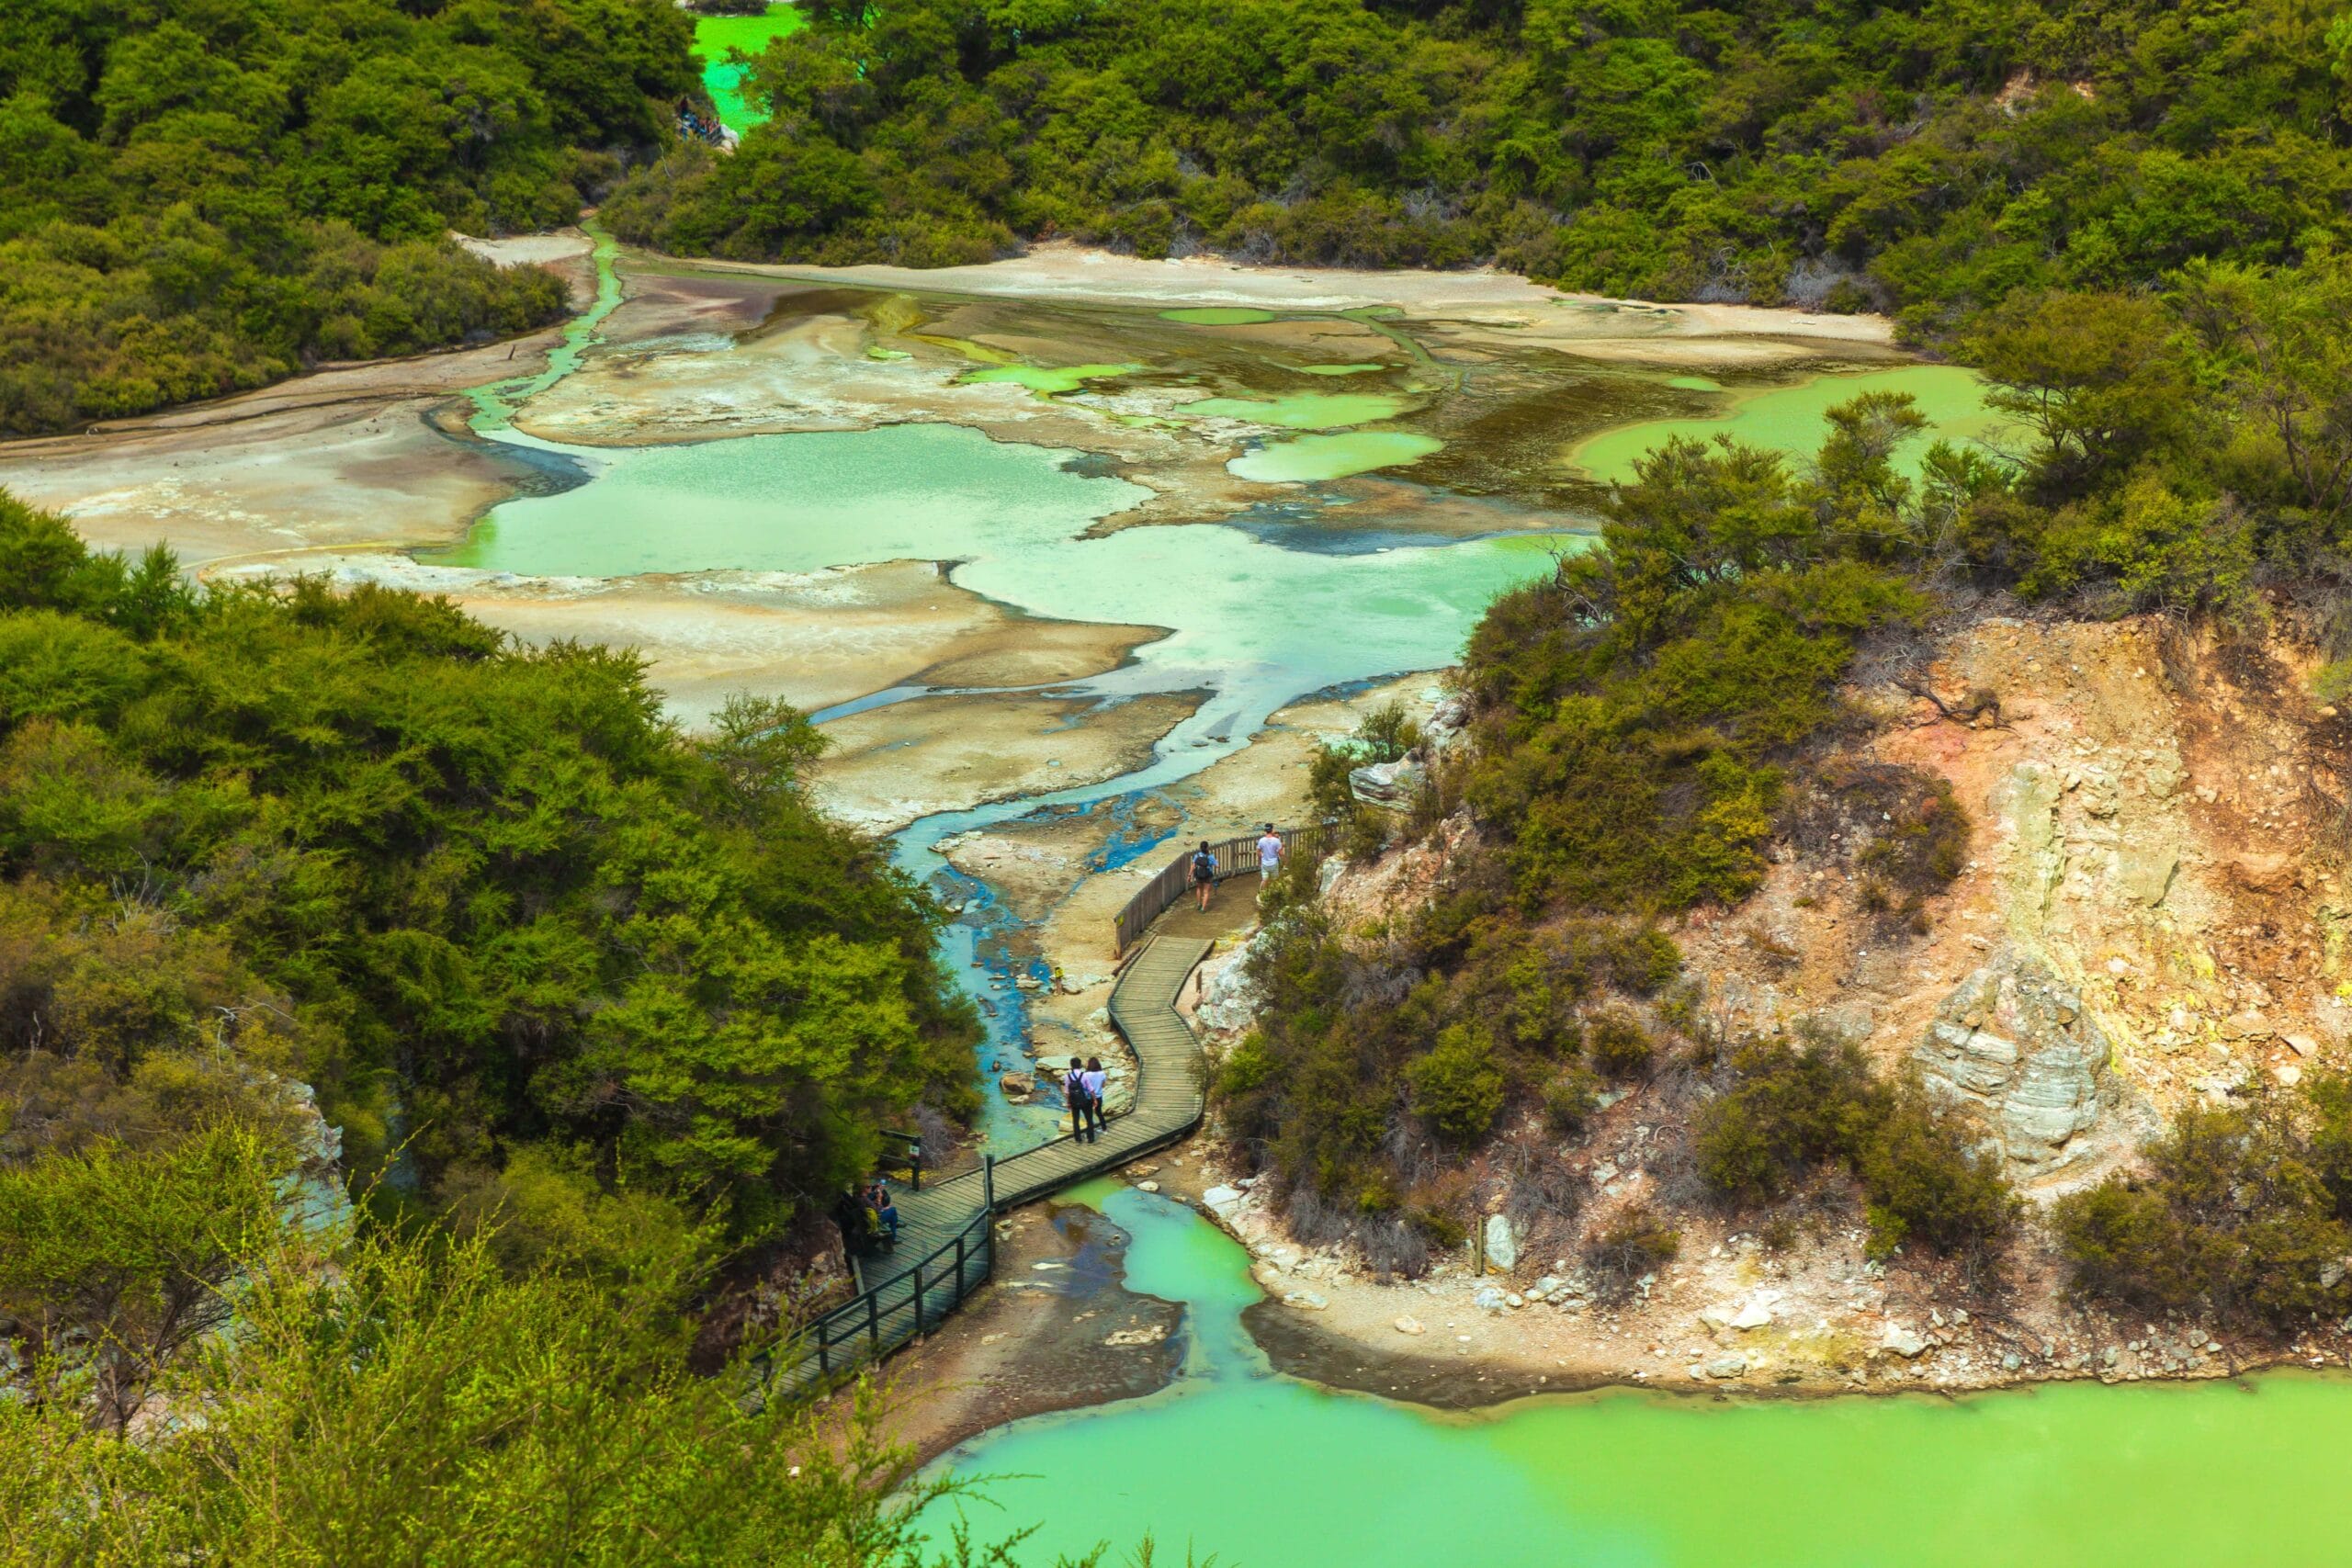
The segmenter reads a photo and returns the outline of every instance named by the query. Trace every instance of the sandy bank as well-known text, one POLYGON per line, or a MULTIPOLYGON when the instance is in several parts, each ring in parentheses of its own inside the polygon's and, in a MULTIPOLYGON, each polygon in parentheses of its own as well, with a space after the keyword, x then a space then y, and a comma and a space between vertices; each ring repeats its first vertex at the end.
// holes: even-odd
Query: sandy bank
POLYGON ((532 577, 424 564, 390 554, 319 555, 253 561, 227 570, 248 578, 300 569, 342 583, 376 582, 446 596, 484 622, 535 648, 566 638, 635 649, 647 661, 649 683, 662 694, 670 716, 696 728, 733 693, 776 696, 811 712, 898 686, 1011 687, 1083 679, 1114 668, 1159 633, 1157 628, 1044 620, 1023 616, 956 586, 931 562, 893 562, 807 573, 722 572, 605 579, 532 577))
POLYGON ((1199 705, 1195 694, 1159 694, 1116 701, 1046 695, 922 697, 843 717, 824 727, 833 748, 812 773, 815 797, 834 816, 876 832, 892 832, 922 817, 1014 797, 1095 783, 1137 770, 1148 761, 1156 743, 1199 705))
POLYGON ((1214 306, 1330 311, 1396 306, 1411 312, 1477 310, 1571 312, 1589 317, 1587 334, 1596 338, 1701 333, 1798 335, 1833 344, 1891 344, 1893 324, 1884 318, 1714 304, 1655 304, 1564 292, 1498 271, 1375 271, 1336 268, 1251 267, 1213 257, 1148 261, 1063 243, 1035 244, 1022 256, 982 265, 925 269, 882 265, 820 267, 696 261, 700 267, 916 292, 1004 296, 1095 303, 1149 301, 1170 307, 1214 306))

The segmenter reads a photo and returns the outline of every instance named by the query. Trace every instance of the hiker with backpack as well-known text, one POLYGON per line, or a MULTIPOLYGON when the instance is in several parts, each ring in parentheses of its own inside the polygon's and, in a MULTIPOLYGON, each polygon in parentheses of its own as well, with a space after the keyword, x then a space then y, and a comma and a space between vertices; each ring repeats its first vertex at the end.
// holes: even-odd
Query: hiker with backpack
POLYGON ((1077 1142, 1091 1142, 1099 1139, 1101 1124, 1099 1107, 1092 1100, 1086 1064, 1075 1055, 1070 1060, 1063 1083, 1066 1102, 1070 1110, 1072 1139, 1077 1142))
POLYGON ((1202 840, 1198 849, 1191 858, 1191 879, 1198 908, 1204 912, 1209 908, 1216 880, 1216 863, 1209 842, 1202 840))

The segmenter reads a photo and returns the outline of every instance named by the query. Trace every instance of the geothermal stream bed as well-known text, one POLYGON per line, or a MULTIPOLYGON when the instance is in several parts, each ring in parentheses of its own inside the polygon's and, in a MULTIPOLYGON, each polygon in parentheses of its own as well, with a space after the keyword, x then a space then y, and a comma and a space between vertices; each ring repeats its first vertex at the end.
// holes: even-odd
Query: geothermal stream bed
MULTIPOLYGON (((1270 798, 1216 784, 1311 700, 1450 666, 1485 603, 1583 543, 1596 491, 1664 435, 1729 434, 1800 453, 1817 442, 1826 406, 1876 386, 1913 391, 1939 434, 1961 441, 1996 434, 1966 372, 1906 361, 1851 323, 1562 299, 1507 279, 1283 276, 1048 256, 925 281, 864 268, 822 276, 644 264, 631 285, 673 306, 663 333, 603 339, 627 301, 611 244, 598 243, 595 300, 536 373, 476 388, 470 432, 421 437, 412 415, 373 423, 337 484, 380 482, 383 513, 424 513, 429 475, 497 468, 437 500, 447 521, 297 523, 305 473, 346 449, 300 432, 95 437, 0 456, 0 482, 78 516, 98 544, 200 540, 198 560, 300 557, 343 578, 413 582, 525 636, 645 642, 653 682, 689 724, 711 705, 682 695, 678 639, 725 618, 797 617, 801 640, 709 678, 789 695, 847 740, 815 785, 894 837, 898 863, 959 907, 944 957, 988 1015, 977 1068, 1020 1060, 1038 1006, 1070 1005, 1015 980, 1046 976, 1045 919, 1091 884, 1124 896, 1178 829, 1241 833, 1270 798), (938 846, 975 835, 1067 835, 1069 885, 1042 903, 980 863, 951 865, 938 846), (964 617, 987 657, 826 662, 841 641, 894 649, 899 604, 964 617), (939 757, 1017 752, 1011 763, 944 779, 939 757), (692 325, 722 283, 740 310, 725 332, 692 325)), ((1156 1394, 1000 1426, 938 1461, 996 1479, 972 1521, 983 1538, 1037 1522, 1021 1562, 1143 1537, 1246 1568, 1424 1563, 1708 1565, 2317 1563, 2352 1560, 2338 1455, 2352 1446, 2352 1387, 2321 1375, 2110 1388, 2087 1382, 1978 1395, 1731 1400, 1638 1390, 1526 1399, 1465 1416, 1327 1388, 1273 1371, 1241 1317, 1260 1295, 1241 1248, 1181 1200, 1105 1182, 1071 1194, 1126 1234, 1124 1288, 1182 1306, 1181 1371, 1156 1394)), ((982 1134, 1001 1150, 1049 1132, 1058 1107, 1010 1105, 990 1089, 982 1134)))

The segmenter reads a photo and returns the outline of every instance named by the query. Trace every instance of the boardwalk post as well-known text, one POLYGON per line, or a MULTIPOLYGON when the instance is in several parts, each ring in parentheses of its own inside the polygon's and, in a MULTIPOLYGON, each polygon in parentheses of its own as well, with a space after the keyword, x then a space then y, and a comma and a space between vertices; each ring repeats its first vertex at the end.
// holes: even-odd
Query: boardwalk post
POLYGON ((993 1183, 993 1171, 996 1158, 992 1154, 984 1156, 983 1178, 984 1211, 992 1216, 995 1211, 995 1203, 993 1183))
POLYGON ((867 1328, 870 1341, 878 1357, 880 1349, 878 1325, 878 1305, 879 1287, 866 1292, 865 1297, 867 1312, 867 1328))
POLYGON ((911 1273, 915 1334, 919 1337, 925 1333, 923 1289, 922 1274, 922 1266, 919 1261, 914 1267, 911 1273))
POLYGON ((956 1239, 956 1299, 960 1302, 966 1292, 966 1268, 965 1232, 959 1232, 956 1239))

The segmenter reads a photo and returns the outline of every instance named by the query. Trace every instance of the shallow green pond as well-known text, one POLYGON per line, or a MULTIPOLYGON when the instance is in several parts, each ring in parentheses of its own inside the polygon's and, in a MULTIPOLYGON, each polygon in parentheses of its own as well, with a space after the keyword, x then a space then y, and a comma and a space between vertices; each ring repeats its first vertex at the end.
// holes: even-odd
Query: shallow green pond
POLYGON ((892 559, 954 560, 954 581, 996 601, 1052 618, 1169 626, 1173 635, 1145 649, 1131 678, 1141 690, 1215 683, 1218 710, 1251 728, 1282 701, 1337 682, 1452 663, 1484 605, 1503 587, 1548 569, 1549 535, 1434 542, 1344 554, 1283 547, 1239 529, 1215 525, 1151 525, 1082 539, 1090 525, 1148 499, 1142 487, 1076 470, 1069 451, 994 441, 958 425, 910 423, 856 432, 767 434, 673 446, 587 450, 523 443, 568 456, 591 472, 591 481, 556 495, 515 499, 494 509, 460 545, 424 559, 530 575, 598 577, 731 569, 797 572, 892 559))
POLYGON ((1245 453, 1229 461, 1227 468, 1238 477, 1265 482, 1305 482, 1332 479, 1376 469, 1408 465, 1442 449, 1444 443, 1433 437, 1403 431, 1361 431, 1332 434, 1306 435, 1261 446, 1245 453))
MULTIPOLYGON (((1701 416, 1653 420, 1606 429, 1570 446, 1565 462, 1603 483, 1631 480, 1635 459, 1674 436, 1710 440, 1718 435, 1804 456, 1815 451, 1826 430, 1826 410, 1869 390, 1910 392, 1930 424, 1929 435, 1964 444, 1996 434, 2008 422, 1984 405, 1984 382, 1973 372, 1955 366, 1916 365, 1892 369, 1821 375, 1790 386, 1720 393, 1718 412, 1701 416)), ((1920 440, 1905 448, 1903 459, 1915 467, 1929 442, 1920 440)), ((1702 378, 1677 378, 1667 384, 1688 386, 1702 378)))
POLYGON ((1276 427, 1305 430, 1326 430, 1374 423, 1395 417, 1410 405, 1408 398, 1374 393, 1304 393, 1261 400, 1219 397, 1198 400, 1180 405, 1174 412, 1181 415, 1227 418, 1276 427))
POLYGON ((1238 1319, 1257 1293, 1239 1247, 1181 1204, 1104 1183, 1086 1194, 1135 1237, 1125 1255, 1128 1288, 1187 1303, 1188 1367, 1176 1386, 1144 1400, 1018 1423, 958 1449, 944 1461, 964 1473, 998 1475, 974 1524, 1001 1533, 1006 1521, 1043 1524, 1019 1560, 1036 1565, 1105 1539, 1123 1548, 1148 1529, 1179 1562, 1188 1542, 1229 1568, 1393 1568, 1456 1563, 1483 1568, 2133 1568, 2318 1565, 2352 1562, 2352 1496, 2340 1483, 2352 1438, 2352 1391, 2340 1380, 2284 1374, 2241 1384, 2067 1385, 1951 1400, 1919 1397, 1730 1401, 1635 1392, 1535 1400, 1463 1417, 1325 1390, 1271 1373, 1238 1319))
POLYGON ((1167 310, 1158 312, 1162 319, 1193 325, 1235 325, 1268 322, 1276 319, 1275 312, 1262 309, 1243 307, 1191 307, 1167 310))
POLYGON ((1114 363, 1049 367, 1021 365, 996 366, 965 373, 957 380, 968 384, 1006 383, 1018 385, 1041 395, 1050 396, 1077 390, 1089 380, 1114 378, 1143 368, 1136 363, 1114 363))
POLYGON ((765 116, 742 97, 743 68, 728 62, 729 51, 735 48, 753 56, 763 51, 770 41, 799 30, 806 23, 795 4, 771 4, 764 14, 756 16, 700 17, 695 21, 694 51, 704 63, 703 80, 724 125, 741 133, 762 122, 765 116))

